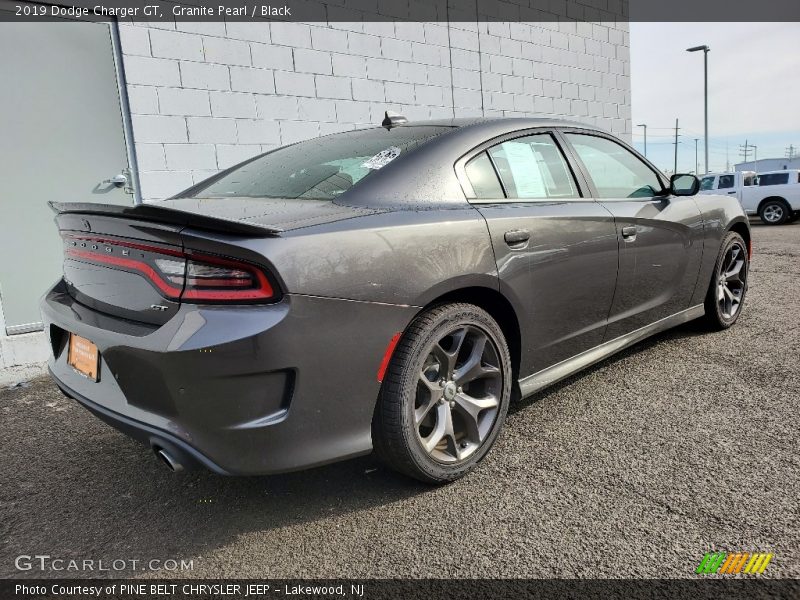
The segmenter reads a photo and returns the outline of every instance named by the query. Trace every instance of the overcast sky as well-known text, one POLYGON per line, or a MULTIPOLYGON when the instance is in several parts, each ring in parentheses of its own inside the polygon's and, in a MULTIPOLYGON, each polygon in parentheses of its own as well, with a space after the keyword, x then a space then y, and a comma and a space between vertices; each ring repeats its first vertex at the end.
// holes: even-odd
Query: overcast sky
POLYGON ((631 46, 632 102, 635 147, 643 151, 642 123, 648 124, 648 156, 659 168, 672 170, 675 118, 680 119, 678 171, 695 171, 695 145, 694 138, 698 138, 700 170, 703 171, 703 52, 688 53, 685 48, 705 44, 709 46, 709 158, 711 171, 724 170, 726 165, 726 141, 731 165, 741 161, 738 148, 747 140, 758 145, 758 158, 784 157, 787 145, 800 146, 800 23, 630 23, 631 46))

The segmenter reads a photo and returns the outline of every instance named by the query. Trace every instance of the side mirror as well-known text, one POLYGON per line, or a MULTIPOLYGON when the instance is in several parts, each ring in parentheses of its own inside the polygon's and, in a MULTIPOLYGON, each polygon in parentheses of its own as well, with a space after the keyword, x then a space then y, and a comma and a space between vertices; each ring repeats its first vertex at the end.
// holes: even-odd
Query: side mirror
POLYGON ((675 174, 670 177, 670 193, 676 196, 692 196, 698 194, 700 187, 700 179, 694 175, 688 174, 675 174))

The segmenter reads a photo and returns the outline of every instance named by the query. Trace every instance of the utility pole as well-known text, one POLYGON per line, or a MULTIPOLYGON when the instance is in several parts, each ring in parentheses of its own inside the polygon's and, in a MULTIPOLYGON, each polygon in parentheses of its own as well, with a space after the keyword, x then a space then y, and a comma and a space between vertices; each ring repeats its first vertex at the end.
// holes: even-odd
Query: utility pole
POLYGON ((726 142, 726 172, 730 172, 729 147, 728 141, 726 141, 726 142))
POLYGON ((786 149, 786 156, 788 159, 790 161, 794 159, 796 155, 797 148, 793 145, 789 145, 786 149))
POLYGON ((695 175, 699 175, 698 153, 698 143, 699 139, 698 138, 694 138, 695 144, 695 162, 696 164, 695 175))
POLYGON ((751 143, 750 148, 752 148, 754 152, 754 171, 758 172, 758 164, 757 151, 758 147, 756 145, 752 144, 751 143))
POLYGON ((637 127, 642 127, 644 131, 644 156, 647 157, 647 125, 645 124, 638 124, 637 127))
POLYGON ((747 163, 750 153, 750 147, 748 144, 748 140, 746 140, 744 146, 740 146, 739 152, 740 154, 743 158, 743 163, 747 163))
POLYGON ((677 174, 677 161, 678 153, 679 121, 676 117, 675 133, 674 150, 674 167, 673 174, 677 174))

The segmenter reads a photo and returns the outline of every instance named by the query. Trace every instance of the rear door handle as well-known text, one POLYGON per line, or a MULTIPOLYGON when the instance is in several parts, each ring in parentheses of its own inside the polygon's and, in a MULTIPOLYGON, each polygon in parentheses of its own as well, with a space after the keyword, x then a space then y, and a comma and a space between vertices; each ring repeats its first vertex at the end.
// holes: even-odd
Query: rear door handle
POLYGON ((506 243, 509 247, 519 247, 526 243, 530 238, 530 232, 527 230, 514 230, 504 233, 504 239, 506 243))
POLYGON ((622 228, 621 232, 624 239, 628 241, 633 241, 636 236, 637 230, 636 226, 627 226, 622 228))

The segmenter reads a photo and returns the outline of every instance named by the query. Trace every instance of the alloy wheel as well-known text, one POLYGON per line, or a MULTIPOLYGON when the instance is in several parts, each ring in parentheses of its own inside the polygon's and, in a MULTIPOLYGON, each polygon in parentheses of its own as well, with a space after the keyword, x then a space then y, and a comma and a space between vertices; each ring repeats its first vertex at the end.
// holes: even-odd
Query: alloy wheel
POLYGON ((764 220, 770 223, 776 223, 780 221, 784 216, 784 209, 782 205, 776 203, 765 206, 763 210, 763 216, 764 220))
POLYGON ((455 328, 433 345, 422 366, 416 392, 413 419, 418 439, 423 448, 434 460, 444 463, 455 463, 467 459, 480 447, 491 431, 497 416, 502 396, 503 375, 497 346, 487 333, 475 326, 468 325, 455 328))
POLYGON ((745 290, 747 273, 746 256, 746 249, 738 242, 730 246, 720 264, 718 279, 717 299, 722 316, 726 319, 732 319, 740 309, 745 290))

